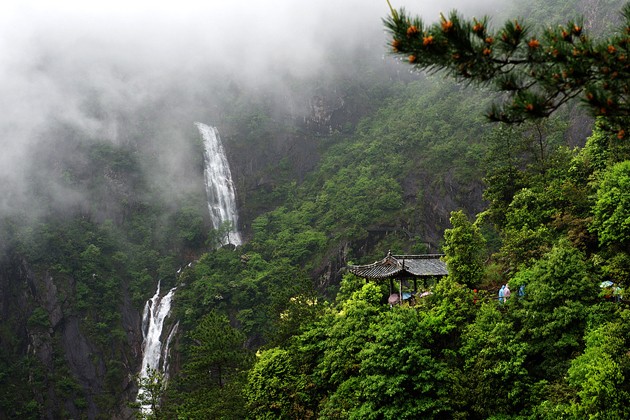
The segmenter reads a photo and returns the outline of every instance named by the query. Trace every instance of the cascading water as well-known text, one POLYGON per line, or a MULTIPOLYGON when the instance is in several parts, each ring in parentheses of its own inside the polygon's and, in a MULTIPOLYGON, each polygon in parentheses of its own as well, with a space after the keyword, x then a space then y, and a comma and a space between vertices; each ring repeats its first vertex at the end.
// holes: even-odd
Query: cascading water
MULTIPOLYGON (((142 352, 143 356, 140 374, 140 378, 148 378, 151 371, 157 371, 166 374, 166 369, 168 361, 168 350, 170 346, 170 342, 178 326, 178 322, 173 326, 165 343, 163 352, 161 339, 164 323, 170 312, 172 299, 176 288, 172 288, 165 296, 160 297, 160 282, 158 282, 156 293, 145 305, 142 322, 143 342, 142 352)), ((144 388, 139 388, 137 401, 140 401, 144 393, 144 388)), ((142 410, 145 412, 151 411, 149 407, 143 405, 142 410)))
MULTIPOLYGON (((204 141, 204 159, 205 163, 204 176, 209 210, 213 227, 218 230, 223 228, 225 223, 229 224, 230 229, 222 245, 229 243, 237 246, 242 244, 241 236, 237 229, 238 223, 238 216, 236 206, 235 191, 227 159, 216 128, 198 122, 195 123, 204 141)), ((162 372, 166 381, 168 373, 168 358, 171 341, 176 333, 179 323, 173 325, 162 346, 162 339, 164 323, 170 312, 171 304, 176 288, 172 288, 165 296, 160 297, 160 282, 158 282, 157 290, 154 296, 146 303, 143 315, 142 327, 143 335, 143 357, 140 378, 147 378, 152 370, 162 372)), ((140 402, 145 390, 140 387, 136 401, 140 402)), ((140 407, 144 413, 148 413, 152 410, 147 406, 140 407)))
POLYGON ((222 228, 223 224, 227 222, 231 228, 223 245, 230 243, 237 246, 242 244, 241 236, 238 230, 238 217, 236 205, 235 191, 229 166, 217 129, 201 123, 195 122, 197 127, 203 139, 205 166, 204 174, 209 211, 213 226, 217 230, 222 228))

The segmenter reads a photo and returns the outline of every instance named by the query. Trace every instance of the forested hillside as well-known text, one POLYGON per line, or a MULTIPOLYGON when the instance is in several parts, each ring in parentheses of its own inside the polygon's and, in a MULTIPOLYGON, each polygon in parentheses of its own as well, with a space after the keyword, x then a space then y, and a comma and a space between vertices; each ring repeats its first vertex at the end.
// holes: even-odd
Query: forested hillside
POLYGON ((502 104, 488 109, 489 118, 522 124, 515 126, 498 126, 488 137, 485 197, 489 206, 471 222, 462 211, 452 213, 443 248, 450 275, 428 288, 429 293, 411 305, 383 306, 384 288, 347 275, 334 305, 321 307, 321 316, 303 325, 301 333, 259 355, 244 390, 256 418, 626 418, 628 414, 628 311, 621 288, 628 282, 628 252, 625 228, 628 148, 626 144, 627 32, 630 10, 627 6, 619 36, 591 45, 580 23, 571 23, 540 36, 528 31, 527 21, 510 20, 497 34, 490 33, 484 20, 464 21, 454 13, 430 27, 400 11, 392 10, 387 25, 391 32, 393 49, 417 67, 443 69, 458 80, 470 79, 489 89, 506 92, 502 104), (557 138, 563 118, 550 120, 545 110, 576 112, 563 108, 564 98, 584 92, 591 111, 599 116, 584 147, 570 149, 557 138), (608 60, 618 60, 613 77, 623 81, 616 91, 606 77, 608 60), (601 106, 592 99, 601 69, 601 88, 610 99, 601 106), (546 79, 536 71, 562 72, 558 78, 546 79), (573 47, 573 58, 561 59, 561 48, 573 47), (533 69, 530 73, 518 74, 522 62, 533 69), (593 71, 584 65, 595 56, 593 71), (593 76, 580 78, 578 70, 593 76), (538 63, 548 63, 545 71, 538 63))
MULTIPOLYGON (((255 87, 226 72, 221 80, 190 71, 195 83, 180 78, 160 91, 120 101, 81 86, 81 121, 59 117, 32 136, 33 156, 13 168, 0 208, 0 418, 627 418, 630 399, 629 316, 623 291, 630 278, 627 190, 630 177, 627 115, 593 115, 576 100, 569 100, 553 112, 514 124, 491 122, 486 115, 500 99, 487 79, 479 86, 441 72, 410 71, 418 61, 405 52, 399 61, 390 53, 404 51, 414 39, 428 49, 437 35, 421 34, 412 9, 399 39, 391 24, 385 40, 367 37, 360 45, 334 40, 320 58, 325 64, 301 75, 278 69, 275 81, 255 87), (210 224, 204 188, 203 144, 193 124, 197 120, 217 126, 225 145, 236 188, 243 246, 220 246, 227 232, 210 224), (381 260, 390 251, 395 254, 444 253, 450 276, 421 283, 423 297, 401 305, 388 305, 389 282, 368 282, 347 272, 345 266, 381 260), (179 325, 168 356, 169 368, 139 379, 143 337, 142 310, 160 282, 162 290, 177 286, 167 325, 179 325), (138 386, 151 410, 138 410, 138 386), (512 289, 511 298, 497 299, 502 284, 512 289)), ((532 22, 526 45, 544 28, 584 14, 583 33, 607 40, 617 28, 627 40, 621 2, 525 2, 495 10, 487 30, 501 30, 504 17, 517 16, 521 25, 532 22)), ((437 31, 448 35, 450 15, 433 16, 437 31)), ((625 64, 628 43, 614 40, 615 58, 625 64)), ((614 103, 624 104, 627 92, 619 91, 614 103)), ((115 68, 112 78, 133 77, 115 68)), ((382 33, 384 22, 369 22, 382 33)))

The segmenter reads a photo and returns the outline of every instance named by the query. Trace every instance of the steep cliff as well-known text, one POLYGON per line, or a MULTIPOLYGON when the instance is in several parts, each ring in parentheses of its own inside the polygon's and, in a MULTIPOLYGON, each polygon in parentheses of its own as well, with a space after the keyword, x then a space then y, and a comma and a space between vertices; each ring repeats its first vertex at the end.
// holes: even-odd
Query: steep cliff
POLYGON ((135 391, 130 374, 137 370, 141 336, 139 332, 140 319, 137 310, 131 306, 128 292, 120 291, 118 308, 120 327, 126 334, 119 334, 103 325, 93 324, 86 311, 77 309, 77 281, 67 274, 57 272, 53 269, 37 271, 22 257, 15 253, 4 253, 0 262, 0 315, 2 319, 2 334, 0 342, 1 362, 3 369, 0 413, 6 418, 97 418, 101 417, 128 418, 130 413, 125 407, 135 391))

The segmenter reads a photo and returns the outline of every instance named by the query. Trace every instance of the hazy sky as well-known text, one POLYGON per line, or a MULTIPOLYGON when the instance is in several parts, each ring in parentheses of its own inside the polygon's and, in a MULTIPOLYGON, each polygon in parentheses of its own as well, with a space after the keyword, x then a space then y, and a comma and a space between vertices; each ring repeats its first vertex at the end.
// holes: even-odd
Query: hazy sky
MULTIPOLYGON (((115 140, 119 133, 114 122, 106 117, 108 110, 132 114, 137 108, 164 96, 165 92, 185 86, 192 91, 212 78, 220 79, 226 75, 251 89, 279 74, 288 74, 296 78, 307 77, 326 69, 327 49, 334 48, 349 52, 358 42, 385 53, 385 37, 381 20, 389 11, 386 0, 211 0, 207 1, 69 0, 7 0, 0 2, 0 172, 0 214, 12 205, 11 201, 25 188, 23 180, 29 177, 27 163, 34 146, 44 136, 51 120, 67 122, 94 136, 115 140), (103 112, 97 117, 87 112, 89 100, 98 101, 103 112)), ((433 0, 392 0, 392 5, 423 15, 429 21, 437 20, 439 12, 456 8, 469 13, 468 2, 442 1, 438 7, 433 0)), ((483 0, 474 3, 486 13, 491 13, 495 4, 502 4, 501 0, 483 0)))
MULTIPOLYGON (((126 69, 141 69, 149 72, 149 76, 182 67, 187 68, 210 63, 240 70, 255 67, 283 66, 298 72, 318 62, 323 49, 333 40, 339 45, 352 44, 368 34, 382 29, 381 19, 387 15, 389 9, 385 0, 264 0, 155 1, 135 0, 80 1, 58 0, 52 1, 6 0, 0 3, 0 47, 3 76, 11 76, 10 71, 35 64, 34 60, 66 60, 73 69, 110 64, 126 69), (152 72, 150 66, 161 66, 152 72)), ((439 2, 423 0, 393 0, 392 4, 423 15, 429 20, 436 20, 440 11, 446 12, 456 7, 466 10, 468 1, 443 1, 439 2)), ((475 6, 492 10, 493 1, 475 1, 475 6)))
MULTIPOLYGON (((65 107, 55 106, 58 96, 90 88, 107 90, 106 99, 126 102, 132 97, 142 100, 173 78, 193 78, 201 72, 227 73, 257 83, 279 69, 297 76, 312 74, 327 64, 321 60, 329 47, 348 48, 358 42, 373 44, 375 49, 384 49, 385 40, 381 20, 389 11, 386 0, 209 0, 205 1, 91 0, 76 1, 64 0, 4 0, 0 5, 0 91, 13 104, 17 113, 22 108, 46 112, 51 100, 56 112, 64 112, 71 116, 74 97, 66 96, 63 100, 65 107)), ((437 20, 439 12, 457 8, 468 11, 470 1, 440 1, 439 6, 432 0, 392 0, 393 7, 406 7, 409 11, 424 15, 427 20, 437 20)), ((507 3, 500 0, 476 0, 474 5, 487 11, 493 11, 493 4, 507 3)))

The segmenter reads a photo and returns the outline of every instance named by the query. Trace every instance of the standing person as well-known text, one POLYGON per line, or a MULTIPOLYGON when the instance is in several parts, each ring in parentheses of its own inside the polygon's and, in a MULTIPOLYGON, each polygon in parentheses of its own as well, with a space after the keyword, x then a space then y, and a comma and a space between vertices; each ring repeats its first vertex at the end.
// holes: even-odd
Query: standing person
POLYGON ((500 289, 498 293, 499 299, 499 303, 502 304, 504 300, 504 295, 505 285, 503 285, 500 289))
POLYGON ((504 296, 506 303, 511 294, 511 292, 508 285, 506 285, 508 284, 504 285, 504 296))

